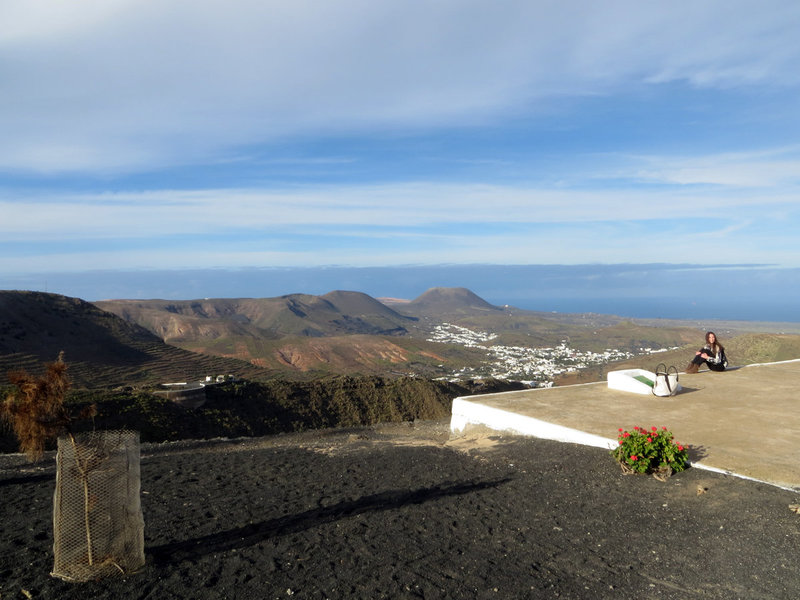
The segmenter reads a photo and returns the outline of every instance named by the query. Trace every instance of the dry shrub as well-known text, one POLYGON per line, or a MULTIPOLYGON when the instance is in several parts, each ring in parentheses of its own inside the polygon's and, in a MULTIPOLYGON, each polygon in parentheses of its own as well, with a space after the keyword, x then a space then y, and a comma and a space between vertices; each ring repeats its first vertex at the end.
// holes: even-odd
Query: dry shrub
POLYGON ((20 444, 20 451, 26 454, 31 461, 40 459, 48 441, 57 439, 58 435, 66 431, 70 431, 72 422, 77 418, 91 416, 95 410, 94 405, 76 417, 71 416, 64 404, 65 395, 70 386, 66 365, 62 351, 55 362, 47 364, 45 375, 38 377, 31 375, 24 371, 13 371, 8 373, 8 379, 17 389, 9 392, 0 407, 0 417, 11 426, 20 444))

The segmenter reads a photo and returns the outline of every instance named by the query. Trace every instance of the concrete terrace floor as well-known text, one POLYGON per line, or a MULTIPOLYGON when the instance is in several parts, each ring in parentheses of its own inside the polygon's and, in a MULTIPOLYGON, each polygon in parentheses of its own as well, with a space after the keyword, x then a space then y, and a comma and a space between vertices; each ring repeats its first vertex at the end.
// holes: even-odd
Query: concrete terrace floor
POLYGON ((673 432, 676 441, 690 445, 690 458, 695 466, 730 473, 800 491, 800 360, 733 368, 721 373, 706 371, 690 375, 681 373, 680 382, 684 390, 673 397, 662 398, 609 389, 605 382, 457 398, 453 404, 451 431, 455 436, 472 426, 480 426, 532 436, 610 448, 617 445, 618 428, 665 426, 673 432))

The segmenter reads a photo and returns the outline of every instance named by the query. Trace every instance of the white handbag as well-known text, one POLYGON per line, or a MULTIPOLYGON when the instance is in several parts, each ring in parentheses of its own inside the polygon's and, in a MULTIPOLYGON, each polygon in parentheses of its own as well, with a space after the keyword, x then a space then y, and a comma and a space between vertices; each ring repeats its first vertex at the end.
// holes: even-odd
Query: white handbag
POLYGON ((662 363, 657 366, 655 374, 655 381, 652 390, 653 395, 661 397, 674 396, 680 389, 678 371, 675 366, 671 366, 667 369, 666 364, 662 363))

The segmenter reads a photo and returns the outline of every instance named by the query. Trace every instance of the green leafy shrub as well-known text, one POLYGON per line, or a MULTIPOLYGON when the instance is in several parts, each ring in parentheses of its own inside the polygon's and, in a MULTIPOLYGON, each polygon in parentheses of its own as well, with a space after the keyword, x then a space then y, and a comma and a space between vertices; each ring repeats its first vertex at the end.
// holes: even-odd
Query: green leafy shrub
POLYGON ((657 478, 663 480, 674 472, 684 471, 688 464, 688 446, 675 442, 671 431, 664 427, 660 430, 654 426, 649 430, 636 426, 631 432, 619 428, 618 445, 611 453, 620 464, 624 473, 652 474, 657 478))

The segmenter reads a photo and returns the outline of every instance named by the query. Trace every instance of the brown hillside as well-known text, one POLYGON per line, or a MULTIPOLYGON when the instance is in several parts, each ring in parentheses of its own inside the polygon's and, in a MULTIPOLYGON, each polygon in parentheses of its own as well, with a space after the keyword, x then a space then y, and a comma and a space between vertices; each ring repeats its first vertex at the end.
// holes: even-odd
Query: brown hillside
POLYGON ((401 335, 407 332, 406 327, 414 324, 415 320, 400 314, 368 296, 357 292, 336 291, 322 296, 294 294, 273 298, 251 299, 216 299, 175 301, 153 300, 140 301, 124 300, 106 301, 95 303, 101 308, 148 329, 165 341, 194 343, 200 340, 230 337, 248 337, 274 339, 286 336, 320 337, 347 334, 401 335))
POLYGON ((272 371, 277 371, 296 378, 301 377, 305 378, 327 374, 372 374, 413 373, 431 376, 439 376, 448 372, 441 364, 453 369, 482 362, 486 356, 473 349, 435 343, 407 336, 374 336, 358 335, 320 337, 288 336, 279 340, 266 340, 254 338, 230 338, 214 340, 199 340, 195 342, 175 342, 191 351, 241 359, 272 371))
POLYGON ((199 379, 211 374, 235 374, 256 379, 269 376, 266 371, 246 362, 192 353, 166 344, 144 328, 128 322, 85 301, 60 295, 36 292, 0 291, 0 383, 5 383, 8 370, 23 369, 40 374, 44 363, 54 361, 60 351, 65 351, 70 376, 76 387, 97 388, 199 379))
POLYGON ((438 376, 466 366, 475 367, 485 363, 486 355, 458 345, 427 342, 433 328, 445 321, 474 330, 496 334, 495 344, 532 347, 552 347, 566 340, 576 349, 602 351, 607 348, 627 349, 635 352, 644 347, 659 348, 680 345, 698 336, 696 330, 684 327, 648 327, 611 316, 595 315, 562 315, 521 310, 511 307, 495 307, 465 288, 431 288, 413 301, 389 307, 362 292, 334 291, 322 296, 296 294, 266 299, 215 299, 180 301, 155 300, 99 302, 100 306, 149 329, 170 343, 195 352, 245 360, 259 366, 288 374, 349 373, 376 374, 399 371, 438 376))
POLYGON ((127 362, 141 357, 137 346, 159 341, 157 337, 138 325, 126 322, 80 299, 38 292, 14 291, 0 291, 0 354, 19 353, 56 357, 60 348, 54 348, 64 337, 69 340, 71 352, 86 360, 102 358, 106 363, 127 362))

